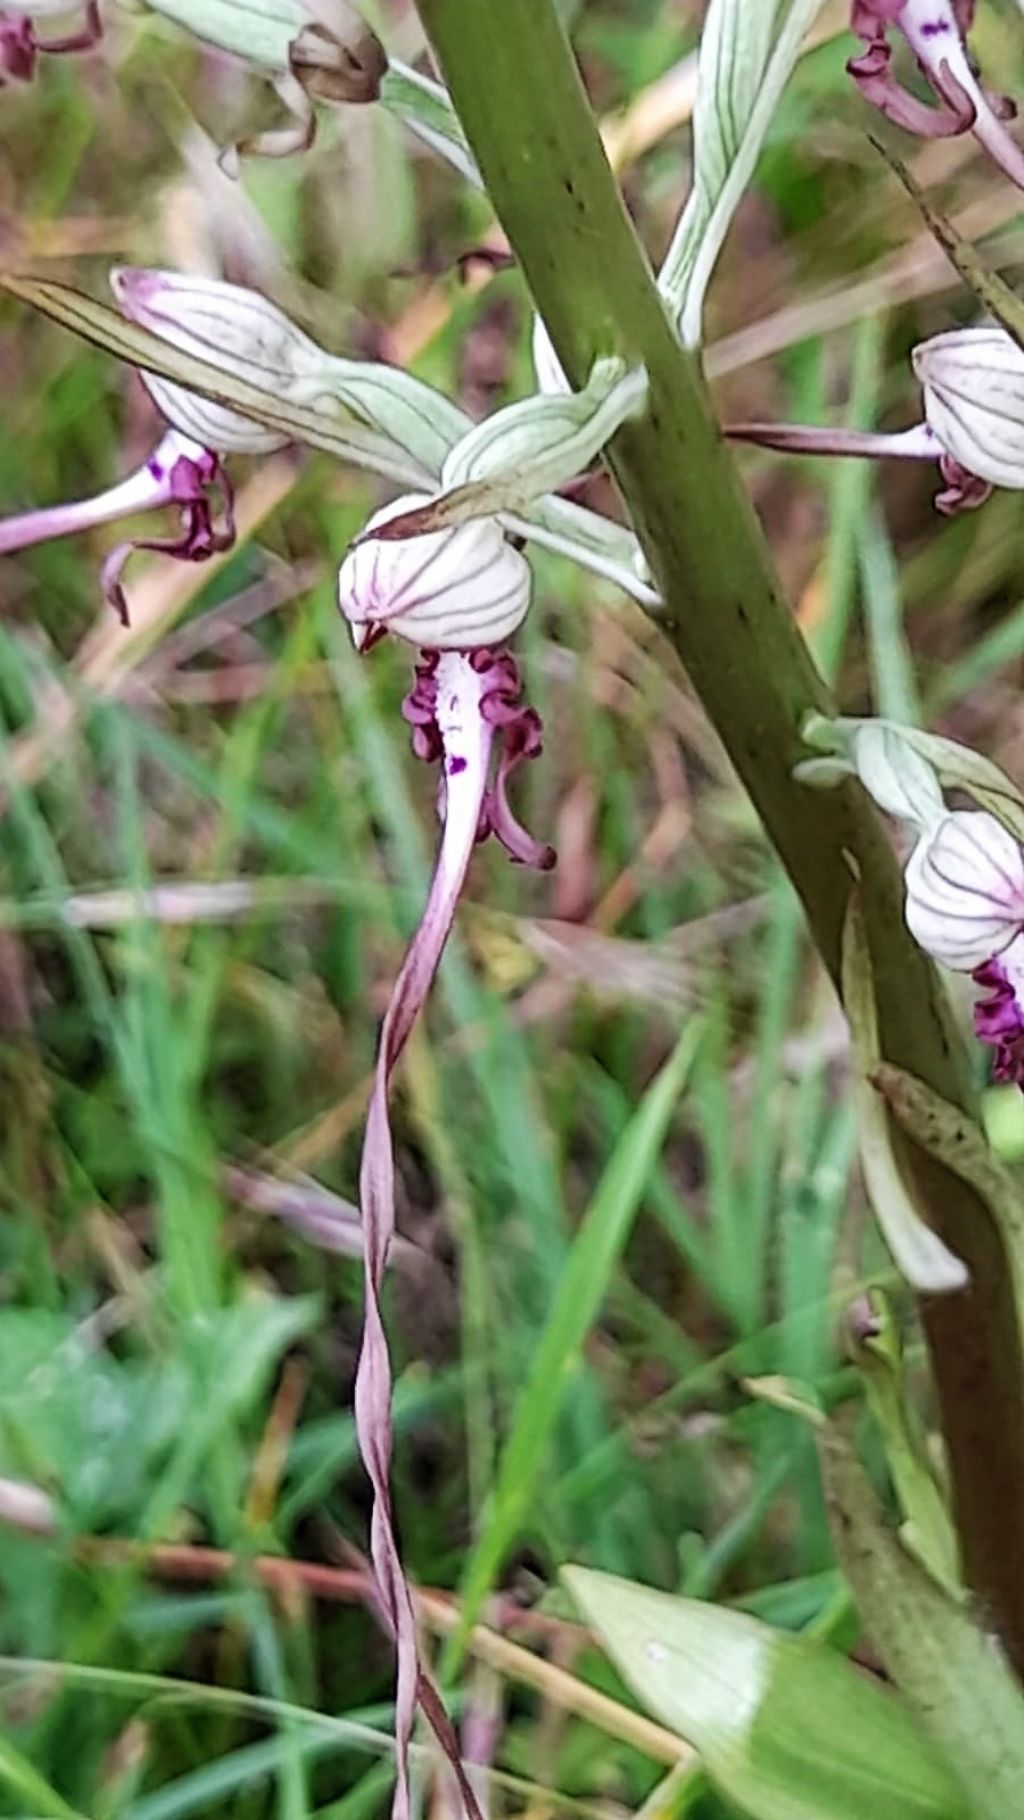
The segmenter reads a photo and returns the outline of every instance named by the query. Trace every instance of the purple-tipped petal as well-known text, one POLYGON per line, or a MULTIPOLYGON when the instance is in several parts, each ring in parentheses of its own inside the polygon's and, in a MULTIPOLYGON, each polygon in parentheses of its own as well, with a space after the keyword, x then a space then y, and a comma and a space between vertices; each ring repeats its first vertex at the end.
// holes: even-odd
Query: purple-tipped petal
POLYGON ((923 422, 898 432, 890 433, 858 430, 841 426, 812 426, 758 422, 743 422, 723 425, 723 433, 732 440, 747 442, 792 453, 876 459, 881 458, 935 460, 942 454, 942 448, 930 426, 923 422))
POLYGON ((989 498, 994 486, 973 472, 944 449, 935 430, 926 421, 901 432, 884 433, 836 427, 808 426, 751 422, 725 425, 722 430, 732 440, 756 444, 785 452, 838 457, 911 459, 937 461, 944 485, 934 498, 936 509, 947 516, 977 508, 989 498))
POLYGON ((217 463, 204 448, 173 430, 164 437, 146 463, 131 476, 92 498, 33 511, 0 521, 0 554, 8 554, 44 541, 73 534, 125 517, 179 501, 188 496, 183 481, 187 469, 204 480, 211 475, 210 462, 217 463))

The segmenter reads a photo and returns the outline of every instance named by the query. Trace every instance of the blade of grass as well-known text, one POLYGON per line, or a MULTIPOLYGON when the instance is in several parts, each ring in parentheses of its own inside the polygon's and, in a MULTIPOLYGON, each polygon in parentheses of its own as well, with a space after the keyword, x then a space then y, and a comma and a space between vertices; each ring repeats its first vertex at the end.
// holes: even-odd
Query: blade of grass
POLYGON ((493 1498, 462 1576, 460 1622, 444 1653, 441 1672, 454 1673, 464 1654, 467 1639, 533 1497, 567 1387, 579 1365, 579 1352, 604 1298, 613 1271, 627 1239, 649 1175, 705 1031, 696 1020, 688 1026, 673 1053, 650 1088, 608 1164, 577 1232, 547 1323, 535 1351, 529 1376, 518 1403, 499 1466, 493 1498))

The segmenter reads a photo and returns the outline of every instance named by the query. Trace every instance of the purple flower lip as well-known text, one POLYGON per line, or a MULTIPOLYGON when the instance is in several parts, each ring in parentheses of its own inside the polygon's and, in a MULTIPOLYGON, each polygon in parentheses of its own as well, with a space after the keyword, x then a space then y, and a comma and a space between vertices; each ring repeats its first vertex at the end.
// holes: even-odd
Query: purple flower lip
POLYGON ((542 749, 542 730, 538 714, 520 701, 521 684, 516 664, 508 651, 480 649, 469 654, 425 651, 416 667, 414 687, 403 704, 402 713, 413 728, 413 750, 427 761, 443 760, 442 791, 445 778, 460 778, 471 762, 463 751, 456 749, 455 734, 445 719, 445 693, 460 675, 474 701, 473 712, 478 715, 482 754, 479 783, 480 796, 475 837, 479 842, 493 834, 516 862, 542 871, 555 865, 554 849, 534 839, 513 815, 507 796, 508 779, 523 761, 539 756, 542 749), (492 781, 487 781, 493 744, 500 748, 492 781))
POLYGON ((981 88, 967 49, 966 38, 974 19, 975 0, 852 0, 851 28, 867 47, 846 66, 866 98, 898 126, 919 136, 937 138, 971 132, 1009 179, 1024 189, 1024 155, 1003 124, 1016 113, 1012 103, 981 88), (934 107, 922 102, 899 82, 891 69, 892 51, 888 31, 894 25, 904 36, 936 98, 934 107))
POLYGON ((975 1004, 973 1016, 975 1034, 981 1041, 995 1050, 992 1072, 994 1080, 1000 1083, 1012 1083, 1024 1090, 1024 1009, 1007 967, 1001 959, 994 957, 974 970, 972 978, 988 995, 975 1004))
POLYGON ((25 15, 10 17, 0 16, 0 88, 8 81, 29 82, 34 77, 38 55, 83 52, 93 47, 102 38, 102 27, 97 0, 87 0, 84 10, 82 27, 77 32, 63 38, 39 39, 33 21, 25 15))
POLYGON ((134 552, 143 548, 189 561, 202 561, 231 547, 235 536, 232 488, 218 456, 176 431, 169 431, 143 466, 123 481, 92 498, 29 512, 0 522, 0 555, 9 554, 44 541, 80 532, 152 509, 174 506, 180 510, 181 525, 177 537, 129 539, 116 547, 105 559, 102 570, 103 594, 126 625, 129 619, 121 579, 126 562, 134 552))

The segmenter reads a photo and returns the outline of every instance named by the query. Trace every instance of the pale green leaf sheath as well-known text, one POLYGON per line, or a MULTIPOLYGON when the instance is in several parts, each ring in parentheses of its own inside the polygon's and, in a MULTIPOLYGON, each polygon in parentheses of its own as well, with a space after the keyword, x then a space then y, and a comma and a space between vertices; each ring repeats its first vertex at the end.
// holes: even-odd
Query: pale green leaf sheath
POLYGON ((694 116, 693 185, 660 274, 658 285, 678 322, 683 343, 692 348, 701 342, 703 305, 710 278, 734 213, 750 180, 778 102, 799 55, 803 39, 821 9, 821 0, 711 0, 701 40, 698 88, 694 116))

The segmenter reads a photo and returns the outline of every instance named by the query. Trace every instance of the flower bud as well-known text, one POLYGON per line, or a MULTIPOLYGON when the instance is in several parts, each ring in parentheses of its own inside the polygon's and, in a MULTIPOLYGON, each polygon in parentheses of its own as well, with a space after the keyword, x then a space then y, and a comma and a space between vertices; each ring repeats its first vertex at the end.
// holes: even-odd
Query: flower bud
POLYGON ((906 920, 912 936, 929 955, 956 971, 972 972, 1008 947, 1024 926, 1024 851, 1002 823, 986 811, 953 811, 938 821, 916 846, 905 871, 906 920))
POLYGON ((394 541, 373 539, 372 532, 390 519, 427 502, 428 495, 409 495, 388 505, 369 520, 361 540, 349 550, 339 572, 339 605, 351 625, 356 646, 361 649, 387 630, 423 649, 470 650, 495 646, 505 641, 523 621, 530 603, 532 576, 528 562, 506 539, 496 519, 478 518, 454 528, 394 541))
POLYGON ((376 99, 389 63, 380 40, 348 0, 237 0, 150 0, 152 8, 204 41, 254 66, 278 74, 290 72, 297 76, 308 93, 324 99, 347 102, 367 102, 376 99))
MULTIPOLYGON (((282 399, 310 403, 325 391, 332 365, 331 357, 261 294, 218 280, 170 272, 121 267, 110 272, 111 288, 125 316, 177 348, 282 399)), ((288 438, 221 404, 205 399, 175 383, 143 371, 142 380, 168 421, 206 446, 223 452, 266 453, 283 446, 288 438)))
POLYGON ((1024 352, 1005 330, 994 326, 945 332, 917 346, 912 353, 913 368, 923 388, 926 419, 940 444, 964 469, 992 484, 1024 489, 1024 352))

